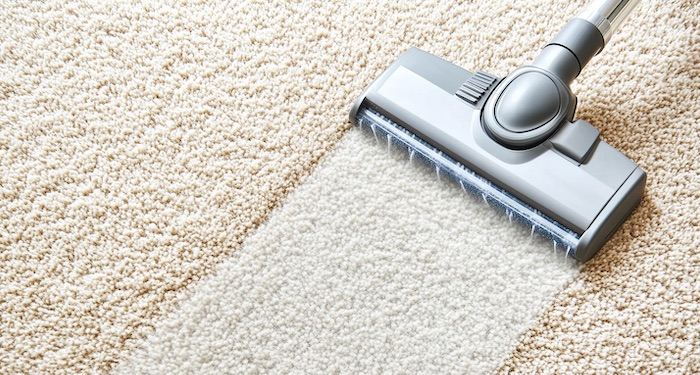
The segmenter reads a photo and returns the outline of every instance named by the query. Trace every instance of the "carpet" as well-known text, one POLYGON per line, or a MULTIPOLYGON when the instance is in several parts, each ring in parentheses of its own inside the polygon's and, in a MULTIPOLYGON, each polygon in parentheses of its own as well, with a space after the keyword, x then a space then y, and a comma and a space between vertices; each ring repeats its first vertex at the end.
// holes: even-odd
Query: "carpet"
POLYGON ((410 46, 416 46, 471 70, 481 69, 500 76, 528 61, 585 2, 523 0, 510 2, 199 2, 35 2, 0 5, 0 180, 0 373, 340 372, 521 373, 691 373, 700 372, 700 159, 700 52, 699 5, 690 1, 644 1, 573 85, 579 99, 577 116, 598 126, 604 139, 644 168, 650 174, 644 201, 595 259, 582 266, 567 260, 548 243, 496 214, 451 184, 348 126, 348 105, 382 70, 410 46))

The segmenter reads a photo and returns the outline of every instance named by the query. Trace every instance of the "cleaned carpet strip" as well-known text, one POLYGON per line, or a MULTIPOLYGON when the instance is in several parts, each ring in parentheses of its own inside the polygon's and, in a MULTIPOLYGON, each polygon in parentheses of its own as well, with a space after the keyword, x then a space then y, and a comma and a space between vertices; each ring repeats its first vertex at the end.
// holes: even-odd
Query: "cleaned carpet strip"
POLYGON ((529 229, 509 221, 482 201, 465 194, 457 184, 438 179, 434 170, 409 163, 405 155, 391 155, 371 136, 354 129, 339 148, 236 253, 217 268, 214 276, 204 281, 181 307, 156 325, 156 329, 130 361, 121 369, 121 373, 216 373, 222 370, 231 373, 371 373, 384 372, 419 373, 492 372, 513 348, 519 334, 529 327, 555 294, 578 273, 576 264, 542 238, 531 238, 529 229))

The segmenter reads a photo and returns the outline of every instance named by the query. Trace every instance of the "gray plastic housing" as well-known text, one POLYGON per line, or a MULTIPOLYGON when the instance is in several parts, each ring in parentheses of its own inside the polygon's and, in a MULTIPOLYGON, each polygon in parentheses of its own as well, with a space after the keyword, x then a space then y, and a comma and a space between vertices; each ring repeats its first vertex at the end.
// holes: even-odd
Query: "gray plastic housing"
POLYGON ((502 86, 483 79, 484 74, 470 72, 440 58, 413 47, 393 63, 355 102, 350 112, 350 118, 355 124, 359 107, 367 106, 390 119, 434 147, 550 218, 579 235, 579 242, 570 254, 582 262, 593 257, 639 202, 644 192, 646 173, 633 162, 599 138, 597 130, 591 125, 582 121, 571 122, 575 109, 575 104, 564 106, 560 109, 567 121, 545 140, 530 149, 515 149, 506 147, 492 138, 485 129, 483 122, 485 105, 491 95, 502 86))

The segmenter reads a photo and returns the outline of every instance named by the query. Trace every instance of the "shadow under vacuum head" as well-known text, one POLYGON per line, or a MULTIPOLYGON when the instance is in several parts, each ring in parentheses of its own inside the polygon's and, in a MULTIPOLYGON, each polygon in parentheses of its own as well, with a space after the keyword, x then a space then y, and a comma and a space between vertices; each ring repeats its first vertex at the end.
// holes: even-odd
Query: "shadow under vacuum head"
POLYGON ((435 166, 436 170, 457 180, 464 189, 473 192, 537 232, 551 239, 574 258, 584 262, 593 257, 642 199, 647 174, 628 158, 600 139, 597 128, 582 120, 573 121, 577 99, 568 87, 587 62, 603 48, 610 35, 637 2, 627 1, 596 1, 571 22, 544 48, 533 64, 519 68, 502 80, 484 72, 473 73, 416 48, 412 48, 398 59, 358 98, 350 112, 350 118, 356 125, 368 129, 388 143, 406 148, 411 156, 417 156, 435 166))

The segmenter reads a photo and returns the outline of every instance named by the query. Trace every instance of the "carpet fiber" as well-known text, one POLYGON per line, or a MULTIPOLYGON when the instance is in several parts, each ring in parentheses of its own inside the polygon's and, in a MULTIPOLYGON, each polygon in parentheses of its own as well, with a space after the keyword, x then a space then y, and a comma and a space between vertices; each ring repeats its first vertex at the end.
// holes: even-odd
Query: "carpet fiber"
POLYGON ((583 6, 584 1, 544 0, 435 2, 197 2, 26 2, 0 5, 0 278, 0 373, 104 373, 116 370, 219 372, 267 371, 330 372, 405 372, 700 373, 700 24, 700 4, 693 1, 643 1, 617 35, 573 85, 579 99, 577 116, 597 125, 603 138, 649 172, 645 200, 596 258, 581 268, 556 260, 551 247, 490 214, 451 185, 386 153, 386 148, 348 129, 348 105, 382 70, 410 46, 417 46, 473 71, 479 69, 501 76, 532 59, 544 43, 583 6), (172 350, 197 349, 186 358, 173 358, 172 350))

